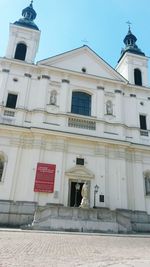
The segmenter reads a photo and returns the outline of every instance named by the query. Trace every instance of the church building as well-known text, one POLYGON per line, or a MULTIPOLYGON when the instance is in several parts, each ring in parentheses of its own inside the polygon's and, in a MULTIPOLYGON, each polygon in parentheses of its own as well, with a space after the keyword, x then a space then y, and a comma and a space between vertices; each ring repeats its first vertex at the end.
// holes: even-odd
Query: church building
POLYGON ((101 209, 129 211, 150 215, 150 89, 148 81, 148 58, 137 44, 137 39, 131 30, 130 25, 124 40, 124 45, 116 69, 113 68, 87 45, 75 49, 52 57, 35 62, 40 40, 40 30, 34 21, 37 15, 31 2, 28 7, 22 10, 22 18, 10 24, 9 33, 9 39, 6 54, 0 58, 0 224, 8 224, 19 225, 30 222, 36 207, 55 206, 66 207, 74 209, 79 209, 82 199, 81 192, 84 184, 88 185, 89 211, 94 208, 101 209))

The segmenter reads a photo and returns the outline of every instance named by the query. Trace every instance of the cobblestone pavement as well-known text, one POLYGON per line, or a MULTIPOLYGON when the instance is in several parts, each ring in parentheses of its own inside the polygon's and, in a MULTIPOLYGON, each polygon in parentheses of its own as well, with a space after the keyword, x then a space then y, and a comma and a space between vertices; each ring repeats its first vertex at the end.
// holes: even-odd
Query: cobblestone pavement
POLYGON ((42 232, 18 231, 7 230, 1 229, 0 234, 0 267, 36 267, 34 266, 43 267, 72 267, 76 266, 85 267, 103 267, 107 266, 114 267, 150 267, 150 237, 146 236, 121 236, 81 234, 42 232))

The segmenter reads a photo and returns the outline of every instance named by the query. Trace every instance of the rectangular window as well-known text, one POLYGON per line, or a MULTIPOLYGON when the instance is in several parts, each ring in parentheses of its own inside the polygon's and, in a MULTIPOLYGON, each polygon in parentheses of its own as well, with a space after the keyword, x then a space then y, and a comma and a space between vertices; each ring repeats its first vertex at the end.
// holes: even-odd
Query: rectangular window
POLYGON ((76 158, 76 165, 84 165, 84 159, 82 158, 76 158))
POLYGON ((147 130, 146 117, 145 115, 141 115, 139 116, 140 122, 140 129, 143 130, 147 130))
POLYGON ((9 93, 7 98, 6 107, 14 109, 16 108, 17 99, 17 95, 15 94, 13 94, 9 93))
POLYGON ((104 202, 104 195, 99 195, 99 200, 100 202, 104 202))

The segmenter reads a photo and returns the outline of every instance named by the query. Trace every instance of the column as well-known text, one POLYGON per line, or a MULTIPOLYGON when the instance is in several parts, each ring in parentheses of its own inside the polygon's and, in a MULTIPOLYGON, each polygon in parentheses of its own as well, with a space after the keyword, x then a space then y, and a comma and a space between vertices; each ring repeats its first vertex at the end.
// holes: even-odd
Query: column
POLYGON ((117 89, 116 91, 115 89, 116 97, 116 101, 115 110, 115 114, 113 115, 116 115, 116 121, 122 123, 123 118, 122 117, 123 103, 122 98, 123 96, 122 91, 117 89))
POLYGON ((70 81, 67 79, 62 79, 62 81, 60 93, 60 112, 65 113, 68 111, 70 111, 69 108, 69 85, 70 81))
POLYGON ((98 86, 97 87, 97 110, 96 114, 97 118, 103 119, 104 115, 104 87, 98 86))
POLYGON ((7 93, 7 81, 8 83, 9 74, 10 70, 7 68, 8 69, 4 68, 3 67, 2 72, 0 76, 0 89, 1 87, 0 94, 0 105, 4 105, 4 101, 6 97, 7 93))

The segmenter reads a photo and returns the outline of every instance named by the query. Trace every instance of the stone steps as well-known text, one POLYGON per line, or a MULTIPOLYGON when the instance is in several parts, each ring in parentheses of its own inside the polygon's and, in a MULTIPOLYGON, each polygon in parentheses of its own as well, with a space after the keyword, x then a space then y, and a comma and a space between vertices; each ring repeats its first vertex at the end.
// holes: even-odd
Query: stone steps
POLYGON ((80 208, 60 207, 39 207, 36 211, 33 222, 31 228, 37 230, 53 230, 68 231, 91 232, 104 232, 115 233, 122 232, 124 233, 131 232, 131 225, 129 219, 123 215, 119 214, 115 211, 112 211, 106 208, 96 209, 84 209, 80 208))
POLYGON ((118 210, 112 211, 107 208, 86 209, 80 208, 75 208, 59 206, 48 206, 44 207, 38 207, 35 214, 33 222, 29 229, 42 230, 69 231, 86 232, 90 232, 123 233, 150 232, 150 216, 145 212, 125 210, 118 210))

